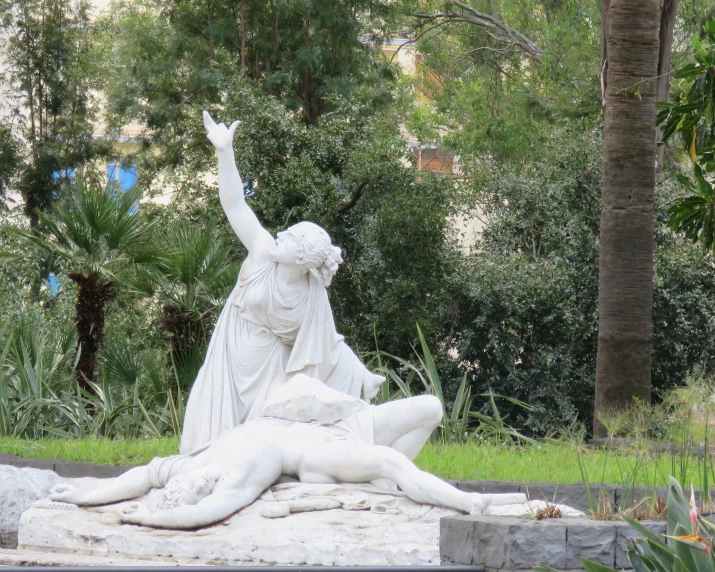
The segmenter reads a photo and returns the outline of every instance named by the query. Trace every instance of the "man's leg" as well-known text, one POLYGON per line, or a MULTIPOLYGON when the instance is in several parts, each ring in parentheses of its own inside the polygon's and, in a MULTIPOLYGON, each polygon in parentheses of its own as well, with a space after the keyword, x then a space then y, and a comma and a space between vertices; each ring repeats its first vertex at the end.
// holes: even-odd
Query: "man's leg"
POLYGON ((116 478, 103 480, 99 485, 87 490, 68 484, 60 484, 54 487, 49 496, 49 500, 83 505, 103 505, 139 497, 147 492, 152 488, 149 476, 149 470, 147 466, 142 466, 131 469, 116 478))
POLYGON ((364 483, 380 479, 386 479, 397 483, 404 493, 415 502, 447 507, 473 514, 482 513, 491 503, 491 496, 462 492, 436 477, 419 469, 404 455, 388 447, 363 445, 358 443, 342 441, 316 444, 307 449, 304 455, 300 474, 304 473, 312 478, 319 474, 325 475, 327 483, 331 479, 345 483, 364 483))
POLYGON ((375 440, 374 444, 389 447, 403 454, 410 460, 414 460, 435 429, 440 424, 443 414, 441 403, 437 397, 429 395, 425 395, 393 401, 374 407, 373 419, 375 440))

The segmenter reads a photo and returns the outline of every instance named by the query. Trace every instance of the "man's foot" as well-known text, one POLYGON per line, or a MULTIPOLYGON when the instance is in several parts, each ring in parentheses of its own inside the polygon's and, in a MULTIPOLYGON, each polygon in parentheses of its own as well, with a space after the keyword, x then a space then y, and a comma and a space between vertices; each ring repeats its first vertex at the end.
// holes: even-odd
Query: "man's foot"
POLYGON ((489 514, 489 510, 492 500, 492 495, 475 493, 467 493, 468 497, 468 507, 466 511, 467 513, 472 515, 489 514))

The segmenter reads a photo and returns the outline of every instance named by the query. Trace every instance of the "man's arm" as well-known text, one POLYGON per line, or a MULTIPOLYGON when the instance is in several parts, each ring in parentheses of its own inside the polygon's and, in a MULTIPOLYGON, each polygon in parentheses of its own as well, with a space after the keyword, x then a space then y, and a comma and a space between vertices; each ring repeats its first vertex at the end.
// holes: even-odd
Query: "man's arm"
POLYGON ((92 489, 84 485, 80 488, 76 485, 64 483, 54 486, 49 495, 50 500, 86 506, 101 505, 139 497, 152 489, 147 466, 141 466, 133 468, 116 478, 99 480, 92 489))
POLYGON ((142 503, 132 503, 120 513, 122 521, 129 523, 168 529, 194 529, 214 524, 221 521, 254 502, 263 491, 251 486, 240 489, 228 489, 213 493, 195 505, 187 505, 150 513, 142 503))

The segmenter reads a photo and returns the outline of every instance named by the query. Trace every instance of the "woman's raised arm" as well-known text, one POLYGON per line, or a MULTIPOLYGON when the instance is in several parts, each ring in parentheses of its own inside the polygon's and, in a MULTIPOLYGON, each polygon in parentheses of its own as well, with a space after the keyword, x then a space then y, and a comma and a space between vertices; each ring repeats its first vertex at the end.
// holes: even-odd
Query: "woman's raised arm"
POLYGON ((208 137, 216 149, 218 158, 218 181, 220 202, 234 231, 254 259, 259 258, 269 257, 275 241, 269 232, 261 225, 256 216, 245 200, 243 184, 236 165, 232 144, 235 131, 240 122, 236 121, 228 128, 222 123, 216 124, 207 111, 203 111, 203 117, 208 137))

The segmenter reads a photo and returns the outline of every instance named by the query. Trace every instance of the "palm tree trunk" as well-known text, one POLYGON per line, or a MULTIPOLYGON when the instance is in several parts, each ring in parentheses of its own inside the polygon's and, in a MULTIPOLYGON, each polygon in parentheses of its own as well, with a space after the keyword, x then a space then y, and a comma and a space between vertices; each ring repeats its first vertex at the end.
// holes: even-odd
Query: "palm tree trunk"
POLYGON ((646 403, 650 403, 652 317, 654 216, 653 201, 655 182, 656 140, 656 81, 659 47, 659 0, 612 0, 603 20, 609 22, 609 28, 603 32, 606 39, 605 117, 603 160, 602 206, 600 230, 599 291, 599 326, 595 393, 594 434, 603 437, 606 430, 598 418, 604 411, 628 407, 636 397, 646 403))
POLYGON ((75 324, 77 331, 77 348, 80 354, 75 370, 75 376, 79 387, 90 393, 95 393, 88 381, 93 381, 96 368, 96 355, 104 335, 106 304, 112 297, 112 283, 104 280, 98 273, 94 272, 87 275, 80 273, 69 273, 68 277, 78 284, 79 289, 77 296, 75 324))

